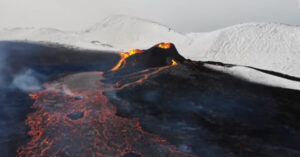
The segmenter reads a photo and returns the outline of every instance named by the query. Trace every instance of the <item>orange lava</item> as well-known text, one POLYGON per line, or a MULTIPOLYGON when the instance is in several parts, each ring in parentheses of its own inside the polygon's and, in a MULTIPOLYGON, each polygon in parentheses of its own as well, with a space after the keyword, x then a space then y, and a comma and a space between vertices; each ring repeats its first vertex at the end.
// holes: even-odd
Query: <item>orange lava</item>
POLYGON ((134 118, 130 119, 122 117, 116 115, 117 111, 116 107, 111 103, 103 93, 108 85, 98 81, 97 89, 78 92, 74 95, 61 94, 52 90, 43 90, 31 95, 36 99, 33 107, 36 111, 28 115, 26 123, 30 128, 29 134, 32 138, 27 144, 20 147, 17 151, 19 157, 39 157, 62 156, 76 156, 83 157, 87 156, 106 157, 122 157, 127 153, 132 153, 140 155, 142 157, 163 157, 167 156, 178 157, 196 157, 193 155, 182 152, 175 146, 171 145, 167 140, 157 135, 143 131, 138 118, 134 118), (78 112, 82 113, 81 117, 72 120, 69 115, 78 112), (83 97, 80 99, 75 97, 79 95, 83 97))
POLYGON ((174 60, 172 60, 172 66, 175 66, 179 64, 174 60))
POLYGON ((131 56, 138 53, 142 53, 143 51, 144 50, 135 49, 133 50, 128 51, 130 52, 121 52, 120 54, 121 58, 119 62, 118 62, 116 66, 111 69, 112 71, 116 71, 117 70, 126 64, 126 59, 131 56))
MULTIPOLYGON (((111 70, 112 71, 116 71, 121 68, 125 66, 126 64, 126 59, 136 54, 141 53, 144 51, 139 49, 134 49, 127 52, 121 52, 120 55, 121 59, 119 61, 111 70)), ((173 45, 169 42, 165 43, 161 43, 156 46, 160 48, 163 49, 168 49, 173 45)), ((172 60, 172 65, 174 66, 179 64, 174 60, 172 60)), ((134 62, 133 65, 134 67, 134 62)))
POLYGON ((149 78, 154 75, 162 71, 171 67, 173 65, 167 65, 167 66, 151 68, 147 69, 131 74, 126 77, 130 78, 134 78, 137 80, 132 80, 132 82, 127 83, 126 79, 124 80, 122 80, 122 79, 115 83, 115 87, 119 89, 120 90, 125 88, 134 84, 140 84, 142 83, 149 78), (126 83, 123 83, 124 82, 126 83))
POLYGON ((30 93, 29 96, 31 99, 37 99, 38 98, 37 94, 33 93, 30 93))
POLYGON ((169 49, 171 47, 171 43, 169 42, 165 43, 162 43, 158 44, 158 47, 164 49, 169 49))

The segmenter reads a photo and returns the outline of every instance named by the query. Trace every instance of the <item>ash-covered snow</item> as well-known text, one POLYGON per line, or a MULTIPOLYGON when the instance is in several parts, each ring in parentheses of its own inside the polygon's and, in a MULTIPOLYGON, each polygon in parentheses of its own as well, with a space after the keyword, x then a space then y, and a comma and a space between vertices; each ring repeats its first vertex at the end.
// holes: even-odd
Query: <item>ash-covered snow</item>
MULTIPOLYGON (((23 40, 39 42, 47 42, 58 43, 86 49, 108 50, 118 52, 136 48, 141 49, 146 49, 160 42, 171 42, 175 44, 179 52, 187 58, 204 61, 217 61, 227 63, 254 67, 277 72, 297 77, 300 77, 300 27, 273 23, 254 23, 242 24, 211 32, 195 33, 180 33, 160 24, 134 17, 119 15, 115 15, 107 18, 101 22, 81 32, 67 32, 49 28, 35 29, 37 28, 24 28, 4 29, 0 30, 0 40, 23 40)), ((248 70, 239 70, 241 73, 248 70)), ((293 87, 299 87, 299 84, 293 87)), ((252 69, 252 73, 256 71, 252 69)), ((254 77, 252 75, 246 77, 254 77)))

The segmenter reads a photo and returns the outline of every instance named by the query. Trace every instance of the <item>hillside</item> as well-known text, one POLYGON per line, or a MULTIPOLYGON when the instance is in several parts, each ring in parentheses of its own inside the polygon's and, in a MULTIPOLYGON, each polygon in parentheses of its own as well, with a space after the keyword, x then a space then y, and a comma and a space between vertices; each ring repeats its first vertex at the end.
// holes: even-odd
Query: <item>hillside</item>
POLYGON ((174 43, 181 54, 188 58, 195 60, 212 61, 218 61, 226 63, 250 66, 258 68, 282 73, 293 76, 300 77, 300 62, 297 61, 300 59, 300 27, 291 26, 273 23, 254 23, 242 24, 211 32, 197 33, 186 33, 188 34, 179 33, 165 26, 153 22, 130 16, 117 15, 109 17, 97 24, 81 32, 65 32, 54 29, 40 29, 30 28, 4 29, 0 30, 0 40, 19 40, 51 42, 64 44, 87 49, 109 50, 118 52, 136 48, 143 49, 148 48, 157 43, 167 41, 174 43))
POLYGON ((192 50, 186 54, 187 57, 198 60, 208 60, 217 61, 234 64, 245 65, 278 72, 300 77, 300 62, 298 61, 300 58, 300 27, 296 27, 271 23, 252 23, 248 24, 245 24, 234 26, 221 30, 206 34, 192 34, 195 40, 192 46, 192 50), (201 49, 201 44, 203 41, 210 42, 208 47, 206 44, 206 49, 201 49), (197 49, 201 53, 195 53, 197 49))

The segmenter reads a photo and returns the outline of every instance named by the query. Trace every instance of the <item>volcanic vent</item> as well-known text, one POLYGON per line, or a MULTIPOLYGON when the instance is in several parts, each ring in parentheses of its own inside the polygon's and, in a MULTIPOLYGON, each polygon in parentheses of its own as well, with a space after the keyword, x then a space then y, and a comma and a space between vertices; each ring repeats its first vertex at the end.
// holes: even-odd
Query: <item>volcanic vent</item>
POLYGON ((179 63, 183 63, 186 59, 178 53, 178 52, 174 44, 170 43, 160 43, 147 50, 140 50, 138 49, 132 50, 128 52, 123 52, 120 54, 121 58, 117 65, 110 70, 114 72, 116 71, 121 74, 125 74, 134 72, 150 68, 157 67, 161 67, 171 65, 176 65, 179 63))

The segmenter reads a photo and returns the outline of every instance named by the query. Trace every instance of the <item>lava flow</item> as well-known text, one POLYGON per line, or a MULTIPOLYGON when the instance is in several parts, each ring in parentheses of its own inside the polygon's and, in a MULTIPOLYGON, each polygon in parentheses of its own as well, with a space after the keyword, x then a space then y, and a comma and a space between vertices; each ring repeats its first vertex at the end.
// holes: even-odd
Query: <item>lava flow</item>
POLYGON ((165 43, 162 43, 158 44, 158 47, 164 49, 168 49, 173 45, 169 42, 165 43))
POLYGON ((37 94, 33 93, 30 93, 29 96, 31 99, 37 99, 37 94))
MULTIPOLYGON (((89 73, 81 73, 70 75, 51 83, 45 85, 46 89, 29 95, 31 98, 36 100, 33 107, 36 111, 28 115, 26 123, 30 128, 29 134, 33 138, 25 145, 20 147, 17 152, 20 157, 29 157, 33 156, 37 157, 52 156, 81 156, 120 157, 133 155, 143 157, 160 157, 173 156, 171 157, 194 156, 190 154, 180 151, 176 146, 172 145, 165 139, 157 135, 143 131, 138 118, 127 119, 116 115, 117 111, 114 105, 110 103, 106 96, 102 93, 106 91, 118 90, 111 84, 102 82, 104 77, 102 72, 91 72, 89 73)), ((150 61, 154 59, 153 64, 145 69, 127 75, 128 78, 137 78, 137 80, 133 80, 124 84, 121 80, 116 83, 124 87, 142 82, 151 76, 167 68, 178 65, 174 57, 169 64, 167 59, 177 55, 177 59, 182 57, 178 57, 177 51, 167 51, 164 49, 171 49, 172 43, 161 43, 149 50, 133 50, 121 53, 121 59, 115 67, 110 71, 122 70, 134 67, 133 65, 126 66, 127 59, 136 61, 139 57, 143 60, 138 60, 140 66, 145 60, 150 61), (142 54, 136 57, 135 54, 142 54)), ((176 50, 174 46, 172 50, 176 50)))
POLYGON ((111 85, 98 81, 103 79, 102 73, 98 72, 85 73, 73 74, 55 82, 48 84, 46 89, 29 95, 36 100, 33 107, 36 111, 28 115, 26 123, 30 128, 29 135, 33 138, 25 145, 20 147, 17 152, 19 157, 33 157, 68 156, 72 157, 77 156, 121 157, 131 155, 143 157, 163 157, 170 156, 174 157, 195 156, 181 151, 177 147, 172 145, 165 139, 157 135, 143 131, 138 118, 129 119, 122 117, 116 115, 116 109, 114 105, 110 103, 103 93, 104 91, 114 89, 111 85), (61 91, 67 87, 72 91, 71 95, 61 91))
POLYGON ((172 44, 170 43, 160 43, 150 49, 144 51, 140 50, 132 50, 129 52, 125 53, 121 53, 121 58, 119 62, 112 70, 113 71, 120 71, 124 70, 125 71, 130 71, 124 74, 128 74, 126 75, 125 80, 131 80, 130 82, 124 81, 124 79, 121 79, 116 82, 115 83, 115 87, 119 88, 117 89, 122 89, 131 85, 135 84, 139 84, 143 82, 145 80, 165 69, 169 68, 173 66, 177 66, 178 64, 173 57, 176 56, 177 51, 171 50, 172 44), (137 66, 143 67, 143 68, 136 70, 131 70, 134 69, 139 67, 137 66), (171 57, 171 63, 166 60, 170 59, 171 57), (126 65, 127 62, 131 64, 126 65), (139 54, 139 56, 137 55, 135 54, 139 54))
POLYGON ((173 59, 172 60, 172 66, 175 66, 179 64, 173 59))
MULTIPOLYGON (((137 54, 146 53, 152 53, 157 51, 155 50, 150 50, 143 51, 145 50, 134 49, 136 50, 131 50, 128 52, 121 52, 120 55, 121 58, 117 64, 110 70, 112 71, 116 71, 126 66, 127 60, 128 58, 133 56, 137 54)), ((164 53, 167 54, 169 48, 170 49, 172 47, 172 43, 168 43, 170 42, 166 43, 162 43, 158 44, 153 48, 158 48, 163 50, 165 50, 160 53, 164 53)), ((172 59, 172 64, 173 66, 177 65, 177 63, 172 56, 168 56, 174 59, 172 59)), ((140 60, 137 62, 144 62, 144 60, 140 60)), ((134 62, 131 64, 135 65, 136 63, 134 62)), ((157 56, 155 55, 153 54, 153 56, 157 56)), ((158 59, 160 58, 155 58, 158 59)), ((146 58, 145 56, 144 58, 146 58)), ((153 62, 155 62, 154 60, 153 62)))
POLYGON ((138 53, 142 53, 143 51, 144 50, 134 49, 136 50, 131 50, 128 52, 121 52, 120 54, 121 58, 117 65, 113 68, 112 67, 112 71, 115 71, 119 69, 120 67, 125 65, 126 63, 126 59, 131 56, 138 53))

